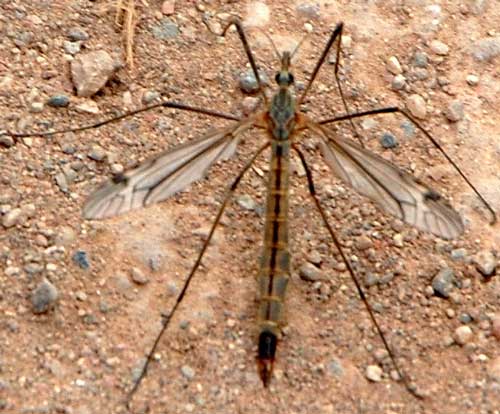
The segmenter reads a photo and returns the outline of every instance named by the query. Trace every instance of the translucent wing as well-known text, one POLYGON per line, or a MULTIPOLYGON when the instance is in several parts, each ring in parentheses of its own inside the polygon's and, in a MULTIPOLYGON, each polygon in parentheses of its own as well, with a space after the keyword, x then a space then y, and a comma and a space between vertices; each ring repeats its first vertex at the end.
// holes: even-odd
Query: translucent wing
POLYGON ((228 158, 234 154, 241 133, 252 125, 248 121, 229 128, 220 129, 208 134, 200 139, 174 148, 164 152, 144 162, 139 166, 113 178, 105 183, 88 198, 83 209, 83 216, 88 219, 101 219, 121 214, 131 210, 164 200, 204 176, 210 166, 219 160, 228 158))
POLYGON ((363 195, 375 202, 387 212, 420 229, 434 234, 446 239, 450 239, 458 236, 465 231, 460 217, 439 194, 423 184, 409 174, 401 170, 382 158, 364 149, 355 143, 345 140, 328 136, 328 130, 316 124, 312 129, 322 134, 328 141, 321 140, 320 147, 324 159, 335 174, 346 183, 363 195))

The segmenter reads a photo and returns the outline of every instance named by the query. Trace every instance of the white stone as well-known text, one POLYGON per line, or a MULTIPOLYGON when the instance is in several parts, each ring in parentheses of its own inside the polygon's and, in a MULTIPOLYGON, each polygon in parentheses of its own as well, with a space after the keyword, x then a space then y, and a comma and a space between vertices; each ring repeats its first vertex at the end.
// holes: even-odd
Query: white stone
POLYGON ((407 100, 406 104, 411 114, 417 118, 421 119, 425 119, 427 114, 427 110, 425 100, 421 96, 417 94, 412 94, 407 100))
POLYGON ((434 40, 430 42, 429 46, 432 51, 438 55, 443 56, 448 54, 449 52, 449 47, 444 43, 438 40, 434 40))
POLYGON ((397 57, 393 56, 391 56, 387 61, 386 66, 387 70, 391 73, 395 75, 401 75, 403 71, 399 61, 398 61, 397 57))
POLYGON ((246 26, 258 27, 262 27, 269 23, 270 19, 270 11, 269 7, 266 3, 262 2, 252 2, 247 5, 247 13, 244 22, 246 26))
POLYGON ((473 335, 472 329, 468 326, 464 325, 459 327, 455 330, 454 335, 453 337, 456 343, 460 345, 464 345, 468 343, 472 339, 473 335))
POLYGON ((380 382, 382 379, 382 374, 383 372, 381 368, 377 365, 370 365, 366 367, 365 375, 367 379, 373 382, 380 382))

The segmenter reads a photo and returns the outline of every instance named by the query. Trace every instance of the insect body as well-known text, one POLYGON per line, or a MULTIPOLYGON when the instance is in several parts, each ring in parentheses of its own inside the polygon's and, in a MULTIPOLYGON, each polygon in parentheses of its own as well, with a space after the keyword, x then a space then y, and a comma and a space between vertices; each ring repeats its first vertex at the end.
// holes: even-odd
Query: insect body
MULTIPOLYGON (((202 177, 213 163, 233 155, 241 133, 251 128, 257 128, 264 131, 268 139, 236 178, 215 220, 209 235, 170 316, 174 313, 177 305, 181 300, 198 265, 228 200, 244 173, 263 150, 270 146, 271 152, 263 246, 259 269, 258 349, 257 362, 259 374, 265 386, 269 384, 272 374, 284 305, 285 292, 290 275, 290 256, 288 244, 289 164, 292 151, 296 151, 303 162, 308 175, 310 190, 314 184, 303 155, 295 140, 301 131, 308 130, 320 138, 320 147, 323 157, 335 175, 359 192, 375 202, 386 211, 408 223, 444 238, 453 238, 464 232, 461 218, 445 201, 440 195, 382 158, 370 152, 354 142, 334 136, 325 126, 313 120, 297 109, 305 95, 297 101, 291 91, 294 81, 291 71, 291 53, 285 52, 280 57, 281 67, 275 78, 278 88, 267 108, 239 121, 232 126, 218 130, 190 143, 174 148, 148 160, 137 167, 109 181, 89 197, 83 209, 84 216, 89 219, 101 219, 164 200, 202 177)), ((246 48, 246 39, 241 30, 240 35, 246 48)), ((339 34, 339 25, 331 38, 339 34)), ((253 59, 250 52, 246 49, 251 63, 253 59)), ((349 266, 351 276, 355 279, 354 274, 349 266)), ((240 32, 239 22, 234 22, 240 32)), ((314 78, 314 74, 306 90, 314 78)))
MULTIPOLYGON (((263 130, 268 139, 254 154, 232 182, 197 258, 173 307, 163 322, 163 326, 150 351, 145 365, 129 395, 133 394, 146 374, 148 365, 162 336, 185 294, 228 202, 244 174, 264 150, 270 147, 271 151, 263 247, 258 278, 260 302, 258 312, 259 333, 257 362, 259 373, 265 387, 270 383, 279 335, 286 288, 291 272, 288 242, 289 164, 292 151, 298 155, 305 169, 310 192, 332 239, 346 265, 347 269, 394 364, 400 374, 397 364, 339 242, 315 193, 313 178, 296 138, 302 131, 307 130, 319 138, 319 145, 323 158, 335 175, 348 185, 374 202, 386 212, 418 228, 446 239, 454 238, 462 233, 464 228, 460 217, 437 192, 355 142, 336 136, 327 128, 327 124, 378 114, 399 113, 415 125, 447 159, 478 196, 492 215, 492 224, 497 219, 493 210, 429 133, 402 109, 391 107, 346 114, 317 122, 301 112, 299 108, 333 44, 337 41, 337 56, 335 70, 337 74, 342 22, 335 28, 301 97, 296 100, 291 90, 295 80, 290 70, 292 53, 286 52, 280 56, 281 67, 275 78, 278 88, 269 105, 260 83, 258 71, 240 22, 234 19, 227 26, 235 24, 267 107, 243 119, 216 111, 167 101, 105 121, 71 130, 78 131, 97 127, 158 106, 191 111, 234 121, 232 125, 207 134, 196 140, 164 152, 144 162, 137 167, 111 179, 89 197, 83 208, 83 216, 88 219, 103 219, 164 200, 202 177, 213 164, 234 154, 242 133, 252 128, 263 130)), ((37 134, 8 134, 16 137, 57 134, 68 130, 37 134)), ((342 91, 336 77, 342 99, 342 91)))

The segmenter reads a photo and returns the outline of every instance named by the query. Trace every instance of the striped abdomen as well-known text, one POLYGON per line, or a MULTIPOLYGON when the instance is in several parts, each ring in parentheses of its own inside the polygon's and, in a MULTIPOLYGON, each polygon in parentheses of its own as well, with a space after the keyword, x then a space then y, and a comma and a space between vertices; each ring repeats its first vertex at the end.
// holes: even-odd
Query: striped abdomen
POLYGON ((272 140, 272 152, 269 175, 267 203, 266 210, 264 243, 258 277, 259 281, 259 309, 258 313, 259 325, 258 366, 263 383, 267 386, 272 372, 272 367, 275 355, 280 322, 282 318, 285 292, 290 273, 290 257, 288 249, 288 197, 290 140, 272 140))

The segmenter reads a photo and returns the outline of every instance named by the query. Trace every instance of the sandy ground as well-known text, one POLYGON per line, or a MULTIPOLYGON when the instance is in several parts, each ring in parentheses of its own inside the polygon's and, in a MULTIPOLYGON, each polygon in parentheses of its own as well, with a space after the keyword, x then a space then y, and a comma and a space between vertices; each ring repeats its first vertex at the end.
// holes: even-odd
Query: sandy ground
MULTIPOLYGON (((384 214, 333 178, 321 159, 313 137, 301 138, 313 171, 322 202, 361 280, 378 280, 366 293, 401 366, 426 398, 417 401, 397 380, 366 312, 308 196, 305 178, 296 160, 292 161, 291 244, 294 270, 288 294, 287 317, 271 387, 264 390, 255 370, 256 275, 264 215, 266 158, 262 157, 242 182, 215 235, 201 266, 159 347, 148 374, 132 401, 132 412, 171 413, 500 413, 499 342, 492 333, 500 296, 498 276, 486 283, 470 261, 477 252, 497 251, 500 244, 499 226, 488 226, 488 214, 464 182, 420 134, 411 131, 400 116, 387 115, 356 122, 366 146, 417 175, 450 199, 466 222, 466 233, 455 241, 443 241, 417 231, 384 214), (431 280, 442 267, 454 269, 457 284, 448 300, 432 295, 431 280), (297 271, 308 260, 318 264, 320 276, 317 282, 302 281, 297 271), (383 150, 379 139, 385 131, 394 134, 399 144, 394 150, 383 150), (372 364, 383 368, 381 382, 369 382, 364 373, 372 364), (458 327, 469 326, 473 334, 460 346, 453 338, 458 327), (395 246, 394 237, 402 237, 402 246, 395 246)), ((231 31, 224 41, 208 32, 203 17, 217 30, 229 12, 241 16, 248 25, 259 23, 263 30, 249 29, 249 39, 260 66, 272 81, 278 62, 264 32, 269 34, 279 49, 292 47, 312 28, 312 32, 293 61, 297 82, 305 82, 336 22, 346 23, 341 78, 351 111, 403 104, 415 92, 426 100, 428 114, 422 122, 493 206, 500 212, 500 101, 499 58, 481 61, 472 57, 478 40, 498 37, 500 6, 498 1, 433 2, 423 1, 352 2, 348 1, 291 2, 177 1, 170 17, 181 33, 169 40, 159 40, 154 28, 163 20, 160 1, 137 2, 139 19, 135 36, 135 69, 121 69, 103 91, 90 99, 75 97, 64 47, 70 29, 77 27, 89 34, 80 51, 103 50, 122 57, 121 35, 102 1, 3 1, 0 11, 0 127, 16 131, 85 124, 140 105, 144 94, 155 90, 170 99, 241 115, 243 95, 237 80, 249 68, 237 36, 231 31), (386 62, 392 56, 397 57, 407 80, 405 89, 395 92, 386 62), (40 113, 32 102, 44 102, 57 93, 72 97, 68 108, 43 107, 40 113), (450 123, 443 114, 455 99, 463 105, 464 117, 450 123), (84 114, 75 107, 93 100, 100 109, 98 115, 84 114), (415 52, 424 52, 429 60, 424 70, 416 69, 415 52), (450 48, 440 56, 429 46, 436 39, 450 48), (477 86, 466 82, 469 75, 478 76, 477 86)), ((105 221, 89 222, 80 218, 84 199, 110 173, 113 162, 126 166, 227 123, 180 111, 155 111, 89 132, 26 140, 0 150, 2 215, 14 207, 33 211, 13 227, 0 226, 0 327, 0 411, 7 413, 67 413, 78 414, 127 412, 123 400, 161 325, 161 314, 171 309, 234 173, 266 137, 248 133, 235 158, 216 166, 206 179, 166 202, 105 221), (53 310, 41 315, 32 313, 31 293, 45 277, 57 288, 59 299, 53 310), (69 167, 74 172, 65 192, 55 177, 69 167), (84 251, 91 266, 84 270, 72 260, 77 251, 84 251), (100 162, 89 158, 97 144, 108 156, 100 162), (136 267, 149 281, 139 285, 130 278, 136 267)), ((309 114, 319 119, 343 112, 333 78, 333 65, 326 63, 305 105, 309 114)), ((352 137, 348 125, 338 128, 337 133, 352 137)))

